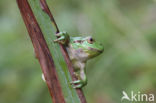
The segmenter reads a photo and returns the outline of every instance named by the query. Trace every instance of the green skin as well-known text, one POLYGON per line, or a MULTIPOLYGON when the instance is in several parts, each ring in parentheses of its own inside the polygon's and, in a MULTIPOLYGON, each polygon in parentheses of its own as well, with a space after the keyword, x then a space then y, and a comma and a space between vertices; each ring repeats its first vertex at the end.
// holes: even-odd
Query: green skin
POLYGON ((94 40, 93 38, 89 36, 90 37, 71 37, 65 32, 61 32, 57 34, 56 33, 57 38, 54 42, 60 43, 61 44, 65 46, 67 50, 69 56, 74 68, 74 72, 78 79, 79 80, 73 81, 71 83, 74 89, 75 88, 81 88, 87 84, 87 79, 85 71, 85 67, 87 60, 99 55, 100 54, 104 51, 104 49, 102 45, 94 40))

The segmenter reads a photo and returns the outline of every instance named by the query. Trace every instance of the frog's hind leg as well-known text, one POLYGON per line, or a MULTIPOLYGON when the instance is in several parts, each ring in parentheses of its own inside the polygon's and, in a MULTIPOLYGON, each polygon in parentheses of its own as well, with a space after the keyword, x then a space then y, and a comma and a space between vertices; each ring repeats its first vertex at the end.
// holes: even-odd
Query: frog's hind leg
POLYGON ((79 73, 78 78, 78 80, 74 81, 73 81, 70 83, 74 85, 73 88, 81 88, 87 84, 87 79, 85 71, 85 63, 80 63, 79 65, 80 67, 78 75, 79 73))
POLYGON ((87 83, 87 79, 85 71, 85 67, 83 70, 80 70, 80 74, 81 84, 83 84, 84 87, 87 83))
POLYGON ((75 81, 72 81, 71 83, 74 89, 75 88, 81 88, 87 84, 87 79, 85 73, 83 76, 81 73, 80 79, 75 81))

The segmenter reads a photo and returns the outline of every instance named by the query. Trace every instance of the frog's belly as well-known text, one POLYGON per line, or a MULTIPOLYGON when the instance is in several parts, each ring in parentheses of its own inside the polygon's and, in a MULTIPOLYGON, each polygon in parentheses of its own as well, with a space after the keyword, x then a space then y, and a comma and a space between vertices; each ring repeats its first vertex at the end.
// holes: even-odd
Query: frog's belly
POLYGON ((76 61, 74 60, 82 62, 86 62, 86 60, 87 60, 89 55, 87 54, 89 53, 84 52, 81 48, 79 49, 74 49, 70 46, 66 48, 69 56, 72 62, 73 60, 76 61))

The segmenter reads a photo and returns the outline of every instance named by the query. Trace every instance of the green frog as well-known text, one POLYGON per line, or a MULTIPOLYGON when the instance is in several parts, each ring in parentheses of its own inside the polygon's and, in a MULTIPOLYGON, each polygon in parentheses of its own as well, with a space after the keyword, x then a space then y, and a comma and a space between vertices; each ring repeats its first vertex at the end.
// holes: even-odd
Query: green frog
POLYGON ((72 62, 74 70, 74 72, 76 76, 79 79, 75 81, 72 81, 71 83, 74 89, 75 88, 81 88, 87 84, 86 70, 85 69, 87 60, 88 60, 99 55, 100 54, 104 51, 104 47, 99 43, 92 38, 91 36, 85 37, 70 37, 67 32, 61 32, 56 34, 57 38, 57 39, 53 41, 61 44, 65 46, 68 53, 69 57, 72 62))

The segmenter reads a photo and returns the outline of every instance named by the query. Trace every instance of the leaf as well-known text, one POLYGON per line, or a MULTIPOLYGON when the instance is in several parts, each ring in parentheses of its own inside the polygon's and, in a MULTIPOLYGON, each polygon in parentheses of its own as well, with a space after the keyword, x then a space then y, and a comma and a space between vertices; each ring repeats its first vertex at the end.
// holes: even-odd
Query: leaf
MULTIPOLYGON (((53 42, 56 38, 54 34, 56 33, 56 25, 52 25, 51 19, 43 9, 40 4, 40 1, 38 0, 17 0, 20 10, 25 22, 35 50, 36 55, 39 60, 40 63, 45 77, 54 103, 63 103, 64 99, 65 100, 66 103, 86 103, 85 99, 81 90, 79 89, 77 89, 77 91, 71 87, 70 83, 72 80, 71 76, 70 74, 71 70, 68 70, 69 65, 71 66, 68 60, 66 59, 70 59, 66 56, 64 60, 64 56, 63 47, 53 42), (29 6, 27 3, 28 2, 29 3, 35 17, 33 17, 28 13, 29 9, 28 10, 29 6), (25 2, 25 4, 21 6, 20 7, 20 3, 23 4, 21 3, 25 2), (61 92, 63 92, 63 94, 64 98, 62 98, 62 96, 61 92), (59 100, 59 95, 62 100, 59 100), (34 19, 38 20, 34 22, 34 19), (54 90, 57 89, 58 89, 58 91, 54 90), (46 40, 46 44, 45 42, 46 40)), ((45 0, 41 0, 43 1, 45 0)))

